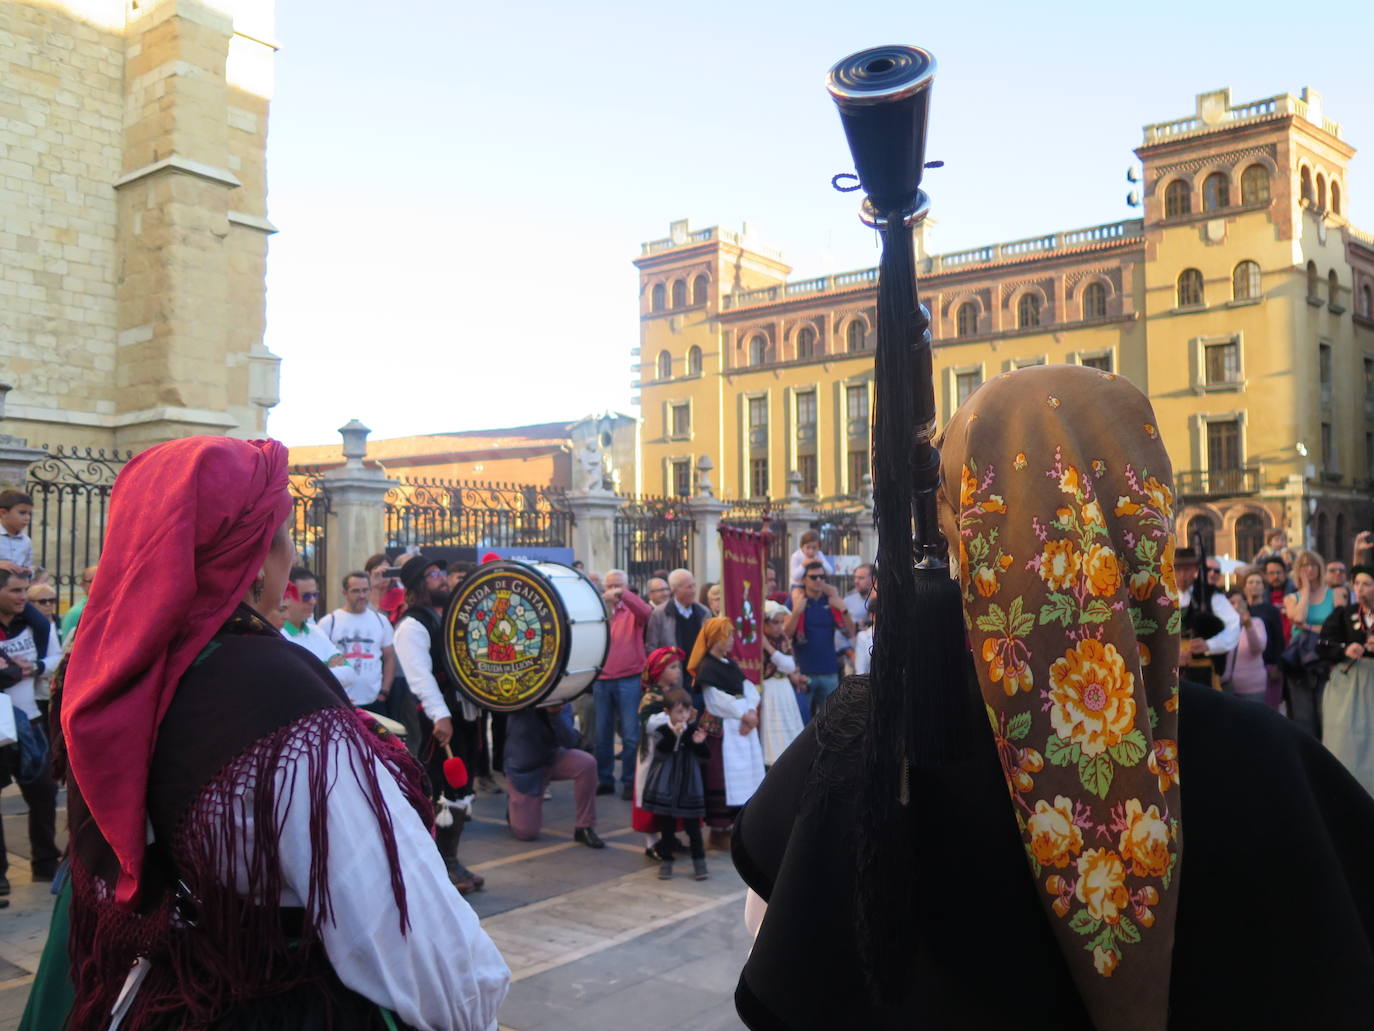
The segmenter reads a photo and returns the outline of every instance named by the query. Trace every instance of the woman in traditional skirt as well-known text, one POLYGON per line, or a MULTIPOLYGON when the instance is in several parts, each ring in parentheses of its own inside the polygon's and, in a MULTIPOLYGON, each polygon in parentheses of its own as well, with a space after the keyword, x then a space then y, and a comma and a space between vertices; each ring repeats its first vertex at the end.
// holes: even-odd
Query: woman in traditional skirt
POLYGON ((712 753, 704 772, 706 795, 706 821, 711 830, 712 847, 724 848, 736 812, 754 793, 764 776, 762 751, 758 732, 760 696, 754 684, 745 678, 742 669, 727 656, 735 638, 733 624, 726 617, 713 617, 705 622, 694 646, 687 668, 703 696, 706 712, 701 721, 708 731, 707 744, 712 753))
POLYGON ((632 806, 632 829, 645 835, 645 858, 658 862, 665 861, 659 850, 655 815, 643 809, 643 784, 652 760, 652 736, 657 727, 669 721, 664 708, 664 692, 681 686, 683 674, 682 664, 686 657, 681 649, 674 647, 663 647, 650 652, 641 675, 642 693, 638 710, 640 730, 635 772, 634 795, 632 806))
POLYGON ((765 617, 763 643, 764 657, 760 735, 765 767, 770 766, 802 731, 804 724, 792 682, 801 678, 792 655, 791 640, 784 627, 788 611, 783 605, 770 600, 765 602, 765 617))
POLYGON ((1374 795, 1374 639, 1374 570, 1361 566, 1353 571, 1352 582, 1357 601, 1335 610, 1323 623, 1318 648, 1320 654, 1334 664, 1323 695, 1322 708, 1323 742, 1367 790, 1374 795))

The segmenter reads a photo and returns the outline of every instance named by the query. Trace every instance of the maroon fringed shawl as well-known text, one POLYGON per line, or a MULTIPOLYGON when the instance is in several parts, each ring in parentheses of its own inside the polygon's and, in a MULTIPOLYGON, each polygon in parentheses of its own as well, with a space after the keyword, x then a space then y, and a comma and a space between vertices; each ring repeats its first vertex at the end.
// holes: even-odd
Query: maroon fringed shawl
POLYGON ((76 1000, 70 1027, 102 1029, 135 960, 146 956, 152 966, 122 1027, 131 1031, 161 1023, 172 1013, 182 1028, 206 1028, 242 1004, 307 985, 319 985, 326 1007, 331 975, 319 932, 333 914, 327 862, 331 846, 327 799, 332 780, 352 775, 370 800, 389 859, 391 888, 403 933, 408 927, 406 896, 390 814, 383 800, 374 758, 401 786, 409 802, 428 824, 432 816, 419 769, 400 745, 350 706, 325 666, 304 650, 284 640, 252 611, 241 606, 183 676, 162 724, 149 773, 148 812, 157 838, 144 859, 144 902, 136 912, 116 903, 113 888, 120 867, 90 819, 75 783, 70 789, 74 891, 70 945, 76 1000), (277 835, 289 805, 308 805, 313 852, 308 894, 296 921, 281 909, 282 877, 277 835), (294 765, 296 778, 279 794, 276 773, 294 765), (341 750, 334 778, 325 767, 330 742, 341 750), (249 846, 242 832, 250 815, 255 834, 249 846), (248 885, 246 898, 234 889, 240 879, 248 885))

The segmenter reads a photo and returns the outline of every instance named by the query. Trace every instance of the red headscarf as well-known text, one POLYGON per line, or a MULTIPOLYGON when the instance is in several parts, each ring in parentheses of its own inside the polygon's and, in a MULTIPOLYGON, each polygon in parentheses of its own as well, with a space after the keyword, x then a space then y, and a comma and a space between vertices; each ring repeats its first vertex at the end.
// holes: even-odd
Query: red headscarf
POLYGON ((643 686, 654 686, 663 673, 673 662, 683 662, 686 658, 685 654, 681 649, 674 647, 661 647, 648 654, 641 678, 643 686))
POLYGON ((112 489, 109 531, 67 670, 60 716, 70 771, 97 826, 121 865, 115 899, 129 905, 138 899, 145 846, 147 778, 158 730, 184 672, 229 616, 262 568, 274 534, 292 509, 287 487, 287 449, 278 442, 200 436, 157 445, 128 462, 112 489))

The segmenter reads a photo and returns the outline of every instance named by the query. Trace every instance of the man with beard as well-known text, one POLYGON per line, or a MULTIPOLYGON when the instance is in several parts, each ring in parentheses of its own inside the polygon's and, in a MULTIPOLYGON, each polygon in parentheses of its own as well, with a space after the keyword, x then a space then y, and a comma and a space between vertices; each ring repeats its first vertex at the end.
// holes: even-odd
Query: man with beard
POLYGON ((417 553, 401 567, 400 578, 406 593, 406 610, 395 631, 394 650, 406 680, 420 704, 421 743, 418 757, 425 767, 436 812, 435 841, 452 881, 464 895, 482 887, 485 879, 467 869, 458 861, 457 850, 473 793, 470 783, 458 789, 447 784, 442 769, 450 750, 474 771, 478 712, 468 703, 459 700, 448 676, 442 652, 442 614, 449 598, 446 580, 446 563, 417 553))

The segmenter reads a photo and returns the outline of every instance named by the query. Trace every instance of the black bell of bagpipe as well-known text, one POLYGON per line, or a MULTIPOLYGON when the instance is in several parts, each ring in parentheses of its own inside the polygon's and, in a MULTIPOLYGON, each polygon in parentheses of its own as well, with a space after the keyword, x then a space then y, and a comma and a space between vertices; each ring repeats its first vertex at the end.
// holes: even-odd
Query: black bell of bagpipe
POLYGON ((838 108, 860 183, 877 217, 895 213, 915 210, 924 167, 930 91, 936 68, 934 57, 922 48, 906 45, 887 45, 868 49, 844 58, 832 67, 825 83, 838 108))

